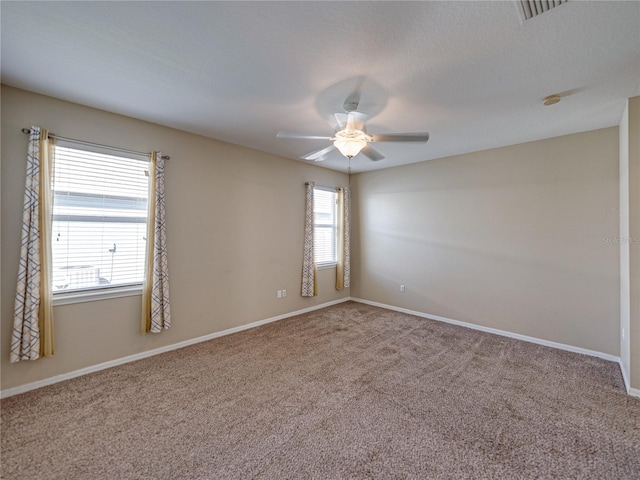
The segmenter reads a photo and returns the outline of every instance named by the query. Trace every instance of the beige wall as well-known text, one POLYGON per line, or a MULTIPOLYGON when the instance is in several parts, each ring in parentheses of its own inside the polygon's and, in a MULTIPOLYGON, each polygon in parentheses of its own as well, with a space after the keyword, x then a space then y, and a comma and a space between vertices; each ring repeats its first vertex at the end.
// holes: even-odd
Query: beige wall
POLYGON ((360 247, 354 253, 352 296, 430 314, 619 356, 619 247, 615 240, 619 236, 618 199, 618 128, 603 129, 356 175, 351 181, 354 188, 353 242, 360 247), (406 293, 400 293, 399 284, 406 284, 406 293))
POLYGON ((630 317, 630 387, 636 390, 636 394, 640 394, 640 95, 629 100, 628 108, 629 120, 629 232, 630 242, 629 246, 630 272, 630 317))
POLYGON ((300 297, 304 211, 304 182, 310 179, 325 185, 342 185, 348 181, 344 174, 129 118, 2 86, 2 166, 1 313, 1 387, 6 389, 115 359, 349 296, 349 289, 337 293, 334 287, 335 268, 319 271, 319 296, 312 299, 300 297), (172 157, 166 168, 166 181, 169 265, 170 269, 173 327, 162 334, 141 336, 138 332, 140 296, 54 307, 57 352, 53 358, 10 365, 8 355, 19 248, 27 138, 20 130, 31 125, 41 126, 61 135, 141 151, 160 150, 172 157), (285 288, 289 292, 285 299, 276 299, 276 290, 285 288))
MULTIPOLYGON (((320 296, 310 300, 299 296, 303 221, 304 181, 311 180, 330 186, 347 183, 345 174, 4 86, 2 90, 1 201, 1 387, 5 389, 348 296, 350 291, 334 291, 334 268, 319 271, 320 296), (174 327, 161 335, 138 334, 139 296, 55 307, 57 354, 51 359, 9 365, 8 352, 19 244, 27 137, 19 129, 35 123, 59 134, 144 151, 158 148, 173 158, 167 164, 167 212, 174 327), (287 288, 289 296, 276 300, 275 290, 287 288)), ((353 179, 352 296, 619 356, 620 281, 619 264, 618 129, 611 128, 355 175, 353 179), (406 284, 406 293, 399 293, 399 284, 406 284)), ((630 200, 630 237, 640 236, 640 97, 629 102, 630 200)), ((632 387, 640 388, 640 293, 640 270, 640 251, 631 243, 630 260, 631 289, 630 350, 632 387)))

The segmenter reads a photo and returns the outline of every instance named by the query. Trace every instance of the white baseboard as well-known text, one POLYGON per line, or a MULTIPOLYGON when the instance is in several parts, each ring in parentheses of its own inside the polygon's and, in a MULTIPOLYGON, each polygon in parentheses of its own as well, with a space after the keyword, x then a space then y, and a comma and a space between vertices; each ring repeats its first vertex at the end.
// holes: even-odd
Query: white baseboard
POLYGON ((555 342, 488 327, 438 316, 394 306, 352 297, 352 301, 358 302, 420 317, 434 320, 456 325, 476 330, 521 340, 528 342, 550 347, 600 358, 618 363, 621 359, 617 356, 570 345, 555 342))
POLYGON ((77 370, 0 391, 0 398, 5 398, 81 376, 116 366, 135 361, 217 338, 242 331, 287 318, 317 310, 348 301, 351 299, 347 297, 345 298, 336 300, 261 320, 247 324, 169 345, 120 358, 77 370))
POLYGON ((619 363, 620 368, 626 389, 629 394, 631 390, 632 390, 630 386, 630 380, 628 374, 628 373, 622 360, 622 358, 620 358, 618 363, 619 363))
POLYGON ((635 397, 640 397, 640 389, 630 388, 627 373, 622 366, 620 358, 612 355, 528 336, 460 321, 394 306, 352 297, 348 297, 332 301, 232 328, 147 351, 142 352, 52 377, 0 391, 0 398, 5 398, 81 376, 116 366, 146 358, 227 335, 257 327, 262 325, 327 307, 351 300, 357 302, 447 323, 529 342, 573 352, 592 356, 619 363, 628 394, 635 397))
POLYGON ((617 356, 570 345, 559 343, 506 331, 460 321, 394 306, 357 298, 352 296, 350 300, 357 302, 413 315, 420 317, 452 324, 459 326, 516 339, 532 343, 572 352, 597 357, 606 360, 618 363, 622 374, 626 390, 629 395, 640 398, 640 389, 631 388, 628 373, 623 366, 621 358, 617 356))
POLYGON ((622 361, 622 359, 620 359, 619 363, 625 385, 626 390, 629 395, 640 398, 640 389, 635 389, 630 386, 630 381, 629 374, 622 361))

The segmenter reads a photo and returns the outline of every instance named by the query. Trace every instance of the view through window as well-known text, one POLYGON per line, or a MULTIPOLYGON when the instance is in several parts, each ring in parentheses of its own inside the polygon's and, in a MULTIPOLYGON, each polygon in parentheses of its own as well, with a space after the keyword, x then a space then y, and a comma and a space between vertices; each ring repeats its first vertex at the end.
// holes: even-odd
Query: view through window
POLYGON ((144 160, 100 153, 57 145, 54 150, 52 247, 52 285, 54 293, 139 284, 143 282, 146 249, 148 188, 148 161, 144 160))
POLYGON ((337 194, 335 189, 324 189, 315 187, 314 190, 314 210, 315 218, 314 247, 315 261, 317 265, 322 265, 335 264, 337 260, 336 243, 337 245, 337 194))

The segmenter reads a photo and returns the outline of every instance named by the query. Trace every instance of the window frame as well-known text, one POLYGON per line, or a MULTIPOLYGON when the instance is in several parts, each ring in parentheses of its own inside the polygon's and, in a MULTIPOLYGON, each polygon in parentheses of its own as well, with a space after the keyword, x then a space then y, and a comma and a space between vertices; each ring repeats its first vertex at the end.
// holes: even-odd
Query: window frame
MULTIPOLYGON (((59 290, 55 291, 51 288, 53 306, 63 305, 95 301, 132 296, 141 295, 143 290, 143 281, 117 285, 102 285, 70 291, 59 290)), ((52 197, 55 197, 55 149, 59 147, 73 149, 78 151, 119 157, 134 162, 143 162, 149 165, 151 158, 147 155, 134 153, 114 148, 101 148, 100 146, 87 144, 80 142, 66 141, 58 138, 53 148, 54 173, 52 177, 52 197)), ((54 204, 52 200, 50 220, 52 224, 56 215, 54 211, 54 204)), ((146 222, 133 222, 144 224, 145 231, 149 228, 148 209, 146 215, 146 222)), ((145 264, 147 260, 147 253, 145 248, 145 264)), ((55 238, 52 233, 52 243, 55 238)), ((147 189, 147 196, 151 193, 147 189)), ((53 283, 53 274, 51 279, 53 283)))
POLYGON ((338 199, 337 192, 338 194, 337 188, 327 186, 315 185, 314 188, 314 260, 317 269, 331 268, 337 266, 337 252, 338 230, 338 204, 337 206, 338 199), (318 262, 316 258, 315 240, 317 236, 317 230, 318 226, 315 221, 316 207, 316 197, 315 190, 318 190, 332 193, 334 197, 333 224, 322 224, 321 227, 325 228, 329 227, 333 229, 334 247, 333 253, 334 255, 334 259, 330 261, 318 262))

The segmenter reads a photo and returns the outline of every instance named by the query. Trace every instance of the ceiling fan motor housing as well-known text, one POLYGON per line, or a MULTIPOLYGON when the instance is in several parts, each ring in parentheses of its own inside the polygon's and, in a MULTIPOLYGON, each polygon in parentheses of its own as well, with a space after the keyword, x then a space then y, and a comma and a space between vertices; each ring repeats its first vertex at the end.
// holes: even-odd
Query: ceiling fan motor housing
POLYGON ((346 113, 352 112, 357 110, 359 103, 355 101, 346 100, 344 104, 343 103, 343 108, 346 113))

